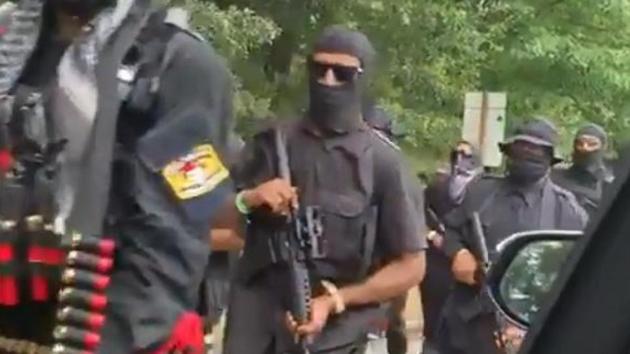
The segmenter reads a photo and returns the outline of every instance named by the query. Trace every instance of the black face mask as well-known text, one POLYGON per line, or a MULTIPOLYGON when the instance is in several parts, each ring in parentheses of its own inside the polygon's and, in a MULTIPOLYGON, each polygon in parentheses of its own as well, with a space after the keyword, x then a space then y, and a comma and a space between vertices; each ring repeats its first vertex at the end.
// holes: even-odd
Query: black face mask
POLYGON ((464 200, 467 185, 475 178, 475 174, 454 174, 449 177, 448 188, 449 196, 452 202, 459 205, 464 200))
POLYGON ((479 166, 477 159, 472 155, 467 155, 461 152, 453 151, 450 158, 451 160, 451 172, 453 175, 458 174, 467 175, 475 173, 479 166))
POLYGON ((312 122, 320 128, 326 131, 338 133, 348 132, 362 125, 361 114, 361 96, 357 81, 347 82, 340 86, 329 86, 321 84, 315 78, 311 78, 310 83, 310 90, 309 117, 312 122))
POLYGON ((77 16, 83 18, 87 18, 91 17, 104 7, 112 4, 113 0, 49 0, 53 7, 60 10, 69 15, 73 16, 77 16))
POLYGON ((604 168, 604 153, 601 149, 600 150, 587 153, 575 151, 573 154, 573 159, 574 165, 578 168, 591 174, 596 175, 604 168))
POLYGON ((538 182, 540 180, 547 175, 550 169, 551 161, 547 159, 523 158, 508 158, 506 166, 508 174, 508 178, 518 185, 526 185, 538 182))

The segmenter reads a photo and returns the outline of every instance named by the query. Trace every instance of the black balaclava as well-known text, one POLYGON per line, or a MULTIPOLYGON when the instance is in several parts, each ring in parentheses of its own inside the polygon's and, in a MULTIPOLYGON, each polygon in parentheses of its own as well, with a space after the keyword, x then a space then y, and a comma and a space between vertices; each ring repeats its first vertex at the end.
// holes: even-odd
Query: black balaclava
POLYGON ((576 141, 580 136, 589 135, 597 138, 602 142, 602 147, 598 150, 586 153, 574 150, 573 153, 573 158, 574 166, 595 176, 598 177, 605 172, 604 157, 608 141, 608 136, 604 129, 598 125, 591 123, 589 123, 580 128, 576 134, 576 141))
POLYGON ((468 183, 470 183, 481 170, 481 163, 478 155, 475 149, 473 147, 471 155, 465 155, 455 149, 452 150, 450 156, 450 173, 448 185, 450 199, 455 203, 460 204, 463 200, 468 183))
POLYGON ((92 16, 104 7, 111 5, 116 1, 114 0, 48 0, 54 7, 70 15, 84 18, 88 18, 92 16))
MULTIPOLYGON (((317 126, 324 131, 338 133, 346 133, 361 126, 362 100, 365 77, 359 76, 355 80, 336 87, 331 87, 320 84, 313 73, 309 73, 309 92, 310 96, 309 109, 309 119, 317 126)), ((345 54, 357 57, 360 61, 362 69, 366 73, 374 57, 374 48, 366 36, 359 32, 350 30, 341 26, 332 26, 325 29, 320 37, 316 42, 313 49, 313 53, 332 53, 345 54)))

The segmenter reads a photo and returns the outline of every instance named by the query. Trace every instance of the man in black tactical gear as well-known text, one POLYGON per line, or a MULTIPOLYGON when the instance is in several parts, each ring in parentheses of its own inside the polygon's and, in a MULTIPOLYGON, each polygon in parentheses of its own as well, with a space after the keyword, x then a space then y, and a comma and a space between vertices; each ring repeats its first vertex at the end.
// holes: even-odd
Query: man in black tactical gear
POLYGON ((222 160, 231 123, 231 76, 221 58, 186 27, 181 11, 151 10, 150 0, 20 0, 5 34, 0 39, 0 98, 2 103, 0 161, 4 177, 0 185, 1 204, 2 220, 15 219, 21 243, 10 242, 11 224, 2 230, 1 248, 15 251, 2 258, 3 275, 0 285, 0 334, 51 345, 51 329, 34 328, 34 334, 19 326, 20 320, 32 325, 54 311, 55 290, 63 262, 80 268, 65 269, 55 341, 57 352, 141 353, 202 352, 202 322, 196 312, 208 257, 210 225, 219 210, 236 215, 229 186, 229 174, 222 160), (37 314, 12 312, 37 301, 51 305, 37 314), (59 238, 77 250, 63 255, 59 238), (82 274, 83 289, 76 288, 76 274, 82 274), (111 274, 90 273, 86 269, 104 271, 111 268, 111 274), (114 254, 111 241, 117 245, 114 254))
POLYGON ((500 147, 506 157, 507 175, 501 178, 485 176, 469 185, 462 204, 446 216, 446 234, 444 250, 452 261, 452 270, 456 285, 445 306, 443 324, 440 329, 439 342, 440 354, 492 354, 501 353, 494 336, 497 324, 493 306, 483 291, 483 279, 479 279, 479 247, 475 241, 473 222, 473 213, 478 213, 491 259, 497 256, 492 253, 498 243, 516 232, 540 229, 581 230, 587 221, 586 213, 579 205, 571 193, 555 185, 549 178, 551 166, 558 161, 553 155, 557 136, 555 128, 549 121, 537 119, 523 125, 500 147))
MULTIPOLYGON (((285 195, 265 193, 265 198, 277 200, 279 206, 268 211, 259 208, 243 209, 249 219, 245 249, 237 271, 237 279, 233 284, 228 314, 224 353, 229 354, 278 354, 296 352, 294 334, 312 339, 312 344, 308 345, 311 353, 358 353, 362 350, 371 322, 382 314, 378 305, 406 291, 421 280, 424 266, 424 241, 419 236, 415 208, 409 198, 407 176, 397 151, 364 123, 361 116, 362 95, 373 52, 371 44, 363 34, 340 27, 327 28, 316 42, 309 60, 310 104, 305 118, 278 126, 286 135, 290 173, 299 201, 292 201, 285 195), (322 214, 323 226, 324 256, 313 259, 309 272, 315 292, 309 318, 304 324, 285 320, 289 304, 296 299, 286 298, 289 268, 282 260, 274 261, 275 247, 270 247, 276 237, 280 237, 278 226, 293 205, 302 208, 317 206, 322 214), (374 267, 377 256, 380 260, 378 269, 374 267)), ((249 155, 238 179, 241 188, 250 188, 277 177, 277 151, 272 130, 257 135, 249 149, 249 155)), ((249 200, 249 190, 238 194, 249 200)))
POLYGON ((425 190, 425 218, 430 231, 428 236, 429 246, 426 253, 427 267, 425 278, 420 286, 422 297, 422 306, 424 317, 424 326, 423 331, 424 337, 422 354, 437 354, 437 332, 443 307, 453 285, 453 281, 450 269, 450 260, 443 251, 444 239, 444 220, 447 214, 462 203, 465 196, 467 186, 481 173, 481 163, 479 157, 471 144, 465 141, 460 141, 450 153, 448 170, 438 172, 434 180, 425 190))
POLYGON ((582 207, 592 216, 596 212, 602 197, 602 193, 607 185, 613 182, 614 178, 614 174, 611 168, 607 164, 605 160, 605 155, 608 143, 608 137, 604 129, 598 125, 592 123, 588 123, 579 129, 576 134, 573 147, 573 162, 570 167, 561 169, 560 168, 552 170, 552 178, 555 183, 572 192, 582 207))

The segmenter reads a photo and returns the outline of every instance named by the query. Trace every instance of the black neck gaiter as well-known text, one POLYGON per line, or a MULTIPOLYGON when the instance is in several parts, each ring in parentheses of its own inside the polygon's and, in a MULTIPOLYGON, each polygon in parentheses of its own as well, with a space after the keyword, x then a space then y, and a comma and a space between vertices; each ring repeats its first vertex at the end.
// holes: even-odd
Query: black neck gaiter
POLYGON ((589 174, 598 179, 602 179, 606 169, 604 163, 604 152, 600 150, 594 152, 586 153, 574 152, 573 157, 574 166, 578 169, 589 174))
POLYGON ((524 186, 530 185, 539 181, 549 173, 552 163, 552 159, 551 154, 544 156, 535 156, 530 154, 517 152, 509 154, 506 162, 507 178, 517 185, 524 186))
POLYGON ((309 119, 319 128, 326 132, 339 133, 346 133, 356 129, 362 125, 361 110, 362 111, 360 90, 358 88, 358 81, 347 83, 341 86, 329 86, 321 84, 315 79, 311 77, 310 84, 310 88, 309 119))

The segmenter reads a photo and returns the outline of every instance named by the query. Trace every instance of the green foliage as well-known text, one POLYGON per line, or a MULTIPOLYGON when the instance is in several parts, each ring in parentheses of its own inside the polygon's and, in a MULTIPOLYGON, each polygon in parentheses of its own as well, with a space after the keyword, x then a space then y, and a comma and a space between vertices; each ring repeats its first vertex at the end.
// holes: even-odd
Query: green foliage
MULTIPOLYGON (((208 39, 221 55, 226 58, 234 73, 235 91, 235 113, 239 120, 250 123, 251 119, 264 118, 272 114, 271 100, 270 96, 263 93, 274 89, 266 80, 261 66, 249 65, 248 60, 256 55, 263 46, 268 46, 280 34, 281 30, 272 19, 258 15, 252 10, 248 8, 238 8, 232 5, 221 10, 213 1, 193 0, 172 0, 166 2, 170 5, 183 7, 187 9, 192 16, 192 22, 196 30, 208 39)), ((241 130, 247 131, 247 124, 239 124, 241 130)))
POLYGON ((275 113, 281 116, 293 114, 301 109, 306 101, 304 63, 310 44, 321 29, 329 24, 340 23, 362 30, 371 38, 379 52, 379 64, 371 88, 381 104, 389 110, 408 134, 403 144, 410 153, 425 163, 442 156, 460 132, 464 93, 476 90, 508 92, 509 125, 533 115, 545 115, 555 120, 564 139, 563 149, 568 149, 572 132, 586 120, 598 122, 608 128, 616 142, 630 137, 630 105, 626 102, 630 89, 630 3, 626 0, 444 0, 428 1, 406 0, 181 0, 193 12, 195 24, 227 58, 237 77, 237 113, 240 129, 246 133, 254 128, 256 120, 275 113))

